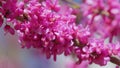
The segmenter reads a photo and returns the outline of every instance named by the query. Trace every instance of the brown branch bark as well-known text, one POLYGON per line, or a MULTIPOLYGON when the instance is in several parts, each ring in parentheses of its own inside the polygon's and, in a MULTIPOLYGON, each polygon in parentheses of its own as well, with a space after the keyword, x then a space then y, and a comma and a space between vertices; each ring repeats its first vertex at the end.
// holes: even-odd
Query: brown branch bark
POLYGON ((116 57, 111 56, 113 57, 110 57, 110 62, 111 62, 119 66, 120 66, 120 59, 116 57))

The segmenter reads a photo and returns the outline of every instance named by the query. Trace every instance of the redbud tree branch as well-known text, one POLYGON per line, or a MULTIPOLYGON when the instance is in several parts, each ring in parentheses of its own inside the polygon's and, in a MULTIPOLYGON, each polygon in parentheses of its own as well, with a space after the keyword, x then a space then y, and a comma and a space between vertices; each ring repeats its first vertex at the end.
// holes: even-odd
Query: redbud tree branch
MULTIPOLYGON (((80 5, 77 3, 71 0, 62 0, 62 1, 67 3, 71 5, 73 8, 78 8, 76 9, 80 8, 80 5)), ((110 62, 115 64, 119 66, 120 66, 120 59, 116 57, 112 56, 111 58, 110 56, 110 62)))
POLYGON ((119 66, 120 66, 120 59, 116 57, 110 57, 110 62, 111 62, 119 66))

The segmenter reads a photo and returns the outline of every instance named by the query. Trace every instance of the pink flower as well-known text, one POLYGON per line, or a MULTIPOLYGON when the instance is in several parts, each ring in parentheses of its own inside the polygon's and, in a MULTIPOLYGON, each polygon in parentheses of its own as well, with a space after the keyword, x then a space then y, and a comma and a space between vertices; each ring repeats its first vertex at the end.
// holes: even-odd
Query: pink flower
POLYGON ((73 45, 72 39, 73 39, 72 35, 74 32, 73 28, 75 27, 75 22, 74 24, 75 16, 71 14, 71 8, 68 9, 68 12, 63 11, 60 7, 59 8, 56 0, 55 4, 50 2, 49 1, 40 3, 36 1, 29 1, 25 9, 23 9, 24 12, 22 13, 26 15, 21 16, 26 18, 21 18, 25 21, 20 21, 19 23, 16 19, 14 22, 15 28, 17 31, 19 35, 19 41, 22 46, 23 47, 32 48, 30 47, 37 48, 41 48, 46 55, 48 59, 49 58, 53 55, 54 56, 54 60, 56 60, 56 56, 60 54, 65 53, 65 55, 71 54, 69 53, 72 52, 68 49, 73 45), (61 9, 62 11, 63 12, 61 13, 61 9), (57 10, 59 9, 60 11, 57 10), (47 5, 48 4, 50 5, 47 5))
POLYGON ((86 22, 86 24, 89 24, 92 32, 93 33, 95 34, 96 33, 100 35, 101 35, 101 37, 105 38, 109 37, 111 40, 113 36, 118 36, 119 32, 119 26, 120 28, 119 23, 120 17, 119 19, 120 11, 119 13, 120 9, 120 4, 119 6, 120 2, 117 0, 114 1, 110 0, 105 1, 103 0, 86 0, 85 3, 84 2, 82 6, 84 7, 81 9, 83 12, 83 16, 85 16, 85 20, 82 22, 86 22))
MULTIPOLYGON (((120 49, 119 44, 115 44, 113 41, 113 37, 119 37, 120 30, 120 26, 119 22, 120 18, 120 6, 118 0, 113 1, 111 0, 103 1, 105 0, 85 0, 85 2, 81 5, 82 9, 81 10, 83 14, 83 18, 81 20, 80 24, 75 24, 76 16, 72 14, 74 14, 74 9, 73 9, 69 7, 68 6, 64 7, 60 5, 58 0, 48 0, 40 2, 37 0, 26 0, 22 1, 14 0, 8 0, 4 1, 0 1, 0 27, 2 26, 4 18, 5 20, 5 24, 4 31, 5 31, 13 35, 14 35, 16 30, 19 37, 19 42, 23 48, 33 48, 41 50, 46 56, 49 59, 52 55, 55 61, 58 55, 65 53, 64 54, 65 56, 70 55, 74 53, 77 59, 78 63, 83 63, 81 62, 88 61, 90 65, 90 63, 94 63, 98 64, 102 66, 108 64, 106 63, 110 61, 110 56, 115 55, 119 56, 119 53, 120 49), (105 43, 105 39, 109 38, 109 42, 105 43)), ((80 67, 80 66, 73 63, 72 67, 75 68, 80 67)), ((118 42, 119 38, 117 38, 118 42)))
POLYGON ((4 30, 5 32, 6 30, 6 34, 8 32, 13 35, 15 34, 15 32, 13 28, 8 25, 5 25, 4 30))

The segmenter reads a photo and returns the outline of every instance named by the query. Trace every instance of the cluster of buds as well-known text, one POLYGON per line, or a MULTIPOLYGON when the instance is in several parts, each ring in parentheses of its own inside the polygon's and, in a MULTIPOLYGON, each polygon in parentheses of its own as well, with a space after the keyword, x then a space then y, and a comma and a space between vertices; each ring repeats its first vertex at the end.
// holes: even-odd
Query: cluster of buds
POLYGON ((13 35, 16 33, 17 34, 19 38, 18 40, 22 48, 35 48, 40 50, 45 54, 47 58, 50 58, 52 55, 55 61, 57 56, 64 53, 65 56, 72 55, 73 55, 78 59, 77 62, 80 63, 84 61, 88 61, 90 63, 88 64, 94 63, 98 64, 102 66, 107 64, 107 62, 111 61, 111 57, 114 56, 120 56, 120 46, 119 42, 120 26, 119 22, 120 18, 120 4, 119 0, 111 1, 113 0, 86 0, 81 4, 79 5, 82 7, 78 10, 82 12, 81 16, 83 18, 79 20, 80 24, 76 23, 77 17, 75 14, 75 9, 71 8, 68 6, 64 6, 60 4, 58 0, 40 0, 42 1, 36 0, 4 0, 0 1, 0 27, 4 25, 5 23, 4 29, 6 33, 9 33, 13 35), (115 37, 117 42, 113 42, 113 41, 114 36, 115 37), (109 42, 105 42, 107 38, 108 39, 109 37, 109 42))

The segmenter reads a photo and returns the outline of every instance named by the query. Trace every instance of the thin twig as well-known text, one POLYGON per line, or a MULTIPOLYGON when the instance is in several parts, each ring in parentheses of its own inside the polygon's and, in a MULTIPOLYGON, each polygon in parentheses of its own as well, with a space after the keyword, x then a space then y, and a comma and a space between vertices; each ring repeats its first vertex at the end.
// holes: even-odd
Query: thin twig
POLYGON ((111 58, 110 61, 115 64, 119 66, 120 66, 120 59, 119 59, 116 57, 109 57, 111 58))

